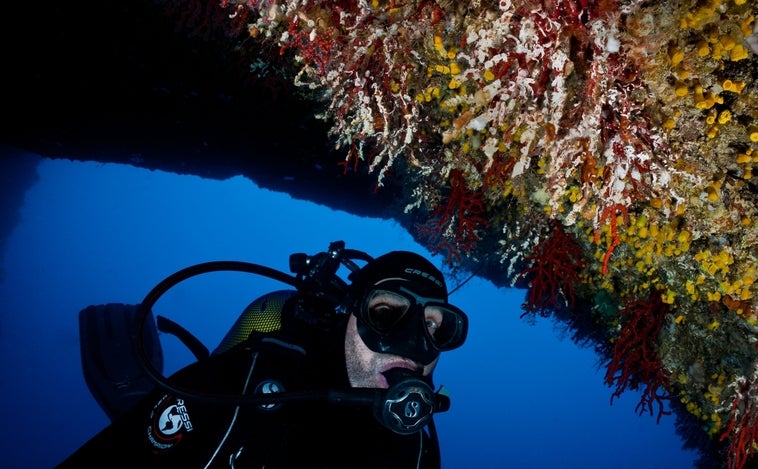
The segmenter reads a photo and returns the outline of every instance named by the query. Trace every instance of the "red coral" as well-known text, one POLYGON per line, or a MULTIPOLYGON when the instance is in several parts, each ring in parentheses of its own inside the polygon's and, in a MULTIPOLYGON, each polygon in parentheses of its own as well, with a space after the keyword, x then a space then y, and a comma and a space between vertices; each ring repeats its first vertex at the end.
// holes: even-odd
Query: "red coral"
POLYGON ((758 380, 754 374, 749 380, 745 377, 739 377, 732 386, 736 394, 729 408, 730 414, 730 420, 720 439, 731 438, 728 450, 728 469, 742 469, 746 464, 751 456, 755 453, 758 442, 758 401, 756 397, 758 393, 758 380))
POLYGON ((289 41, 280 48, 280 55, 291 49, 296 51, 302 58, 303 61, 316 68, 320 75, 325 75, 329 69, 333 67, 331 63, 333 56, 332 52, 336 48, 340 46, 336 38, 328 34, 318 35, 311 37, 311 31, 306 28, 302 28, 299 22, 292 21, 288 26, 289 41))
MULTIPOLYGON (((600 223, 604 223, 605 219, 609 219, 611 236, 608 248, 603 258, 602 269, 601 271, 603 275, 607 275, 610 258, 614 250, 621 242, 618 233, 617 213, 621 213, 623 216, 626 223, 628 220, 627 207, 621 204, 612 204, 601 211, 600 219, 600 223)), ((599 243, 599 231, 595 231, 595 242, 599 243)))
POLYGON ((524 280, 528 281, 528 289, 522 317, 528 314, 538 314, 546 318, 552 312, 566 308, 571 309, 575 303, 574 286, 579 280, 580 273, 586 264, 581 248, 563 229, 559 222, 553 221, 553 228, 551 233, 533 248, 532 253, 524 259, 530 265, 518 275, 517 282, 524 280))
POLYGON ((429 221, 425 224, 415 226, 420 237, 429 241, 430 251, 434 253, 445 252, 447 262, 451 264, 459 263, 461 254, 470 252, 474 249, 479 238, 478 231, 488 226, 488 222, 485 216, 484 204, 481 191, 471 191, 467 186, 463 173, 458 170, 452 170, 449 175, 450 187, 450 192, 445 202, 436 207, 432 212, 429 221))
POLYGON ((626 304, 618 313, 621 326, 619 336, 615 341, 613 357, 608 366, 604 382, 610 386, 616 386, 611 398, 611 403, 626 390, 637 390, 644 385, 640 401, 635 409, 640 415, 647 410, 653 415, 654 404, 658 406, 658 423, 663 415, 669 415, 672 411, 665 410, 664 401, 672 399, 668 389, 668 371, 664 369, 657 352, 656 343, 664 323, 664 319, 670 307, 663 302, 661 293, 653 290, 647 299, 635 299, 626 304))

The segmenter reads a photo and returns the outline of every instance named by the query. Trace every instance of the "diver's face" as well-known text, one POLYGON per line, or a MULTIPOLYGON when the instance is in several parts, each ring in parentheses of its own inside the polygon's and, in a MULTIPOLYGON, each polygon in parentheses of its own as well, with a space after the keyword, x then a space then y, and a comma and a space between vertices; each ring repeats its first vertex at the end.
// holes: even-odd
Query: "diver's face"
POLYGON ((379 388, 389 388, 388 383, 383 373, 394 368, 405 368, 416 372, 420 372, 425 376, 431 375, 439 360, 439 356, 425 366, 410 359, 396 355, 374 352, 368 348, 359 335, 357 328, 357 318, 351 314, 348 321, 345 339, 345 350, 347 374, 352 387, 379 388))

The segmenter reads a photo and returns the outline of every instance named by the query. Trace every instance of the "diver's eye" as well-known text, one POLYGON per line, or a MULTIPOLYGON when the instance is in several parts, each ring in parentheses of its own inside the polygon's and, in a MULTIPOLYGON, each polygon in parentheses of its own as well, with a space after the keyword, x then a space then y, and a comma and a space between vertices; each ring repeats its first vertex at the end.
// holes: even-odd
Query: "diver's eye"
POLYGON ((425 316, 425 324, 430 335, 434 335, 438 328, 442 325, 443 317, 443 313, 435 308, 427 307, 424 312, 425 316))
POLYGON ((398 324, 410 308, 410 304, 409 300, 395 293, 381 290, 376 291, 369 295, 366 307, 366 318, 371 325, 381 331, 386 332, 398 324))
POLYGON ((394 321, 398 319, 404 312, 405 308, 394 305, 386 304, 377 304, 370 307, 370 312, 371 316, 375 321, 380 322, 394 321))
POLYGON ((377 304, 369 307, 369 318, 372 325, 382 331, 388 331, 394 327, 402 318, 407 308, 399 307, 397 305, 383 304, 377 304))

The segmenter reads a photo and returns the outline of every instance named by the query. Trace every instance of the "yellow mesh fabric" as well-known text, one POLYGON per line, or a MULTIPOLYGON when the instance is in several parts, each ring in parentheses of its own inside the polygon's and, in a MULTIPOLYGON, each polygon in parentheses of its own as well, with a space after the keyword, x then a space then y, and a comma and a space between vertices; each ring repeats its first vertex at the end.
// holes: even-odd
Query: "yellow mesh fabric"
POLYGON ((287 300, 297 292, 291 290, 282 290, 269 293, 258 298, 249 304, 226 335, 217 348, 214 353, 221 353, 228 350, 246 339, 253 332, 259 332, 263 333, 270 332, 277 330, 281 327, 281 315, 284 304, 287 300))

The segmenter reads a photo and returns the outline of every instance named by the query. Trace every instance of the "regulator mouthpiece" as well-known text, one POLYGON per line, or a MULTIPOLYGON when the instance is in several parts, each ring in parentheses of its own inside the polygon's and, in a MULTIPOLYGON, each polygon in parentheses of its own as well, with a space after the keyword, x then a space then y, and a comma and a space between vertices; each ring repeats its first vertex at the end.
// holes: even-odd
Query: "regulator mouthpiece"
POLYGON ((383 402, 374 411, 375 417, 386 427, 398 434, 405 435, 415 433, 426 425, 436 409, 436 397, 430 385, 418 378, 406 378, 390 386, 385 394, 383 402))

